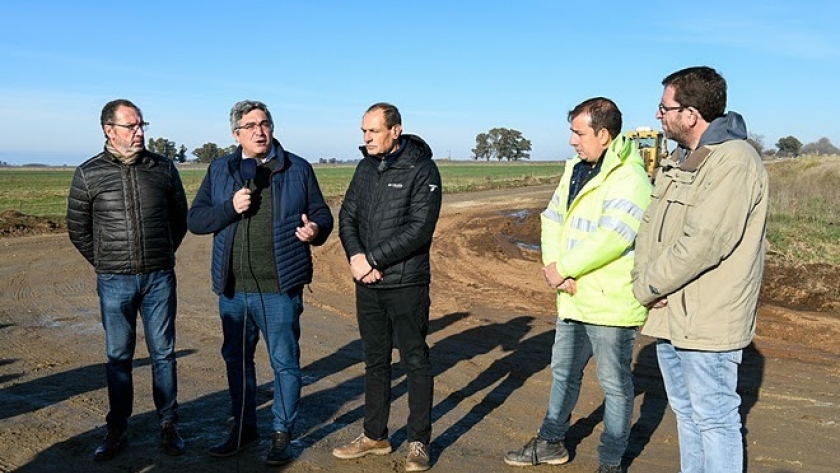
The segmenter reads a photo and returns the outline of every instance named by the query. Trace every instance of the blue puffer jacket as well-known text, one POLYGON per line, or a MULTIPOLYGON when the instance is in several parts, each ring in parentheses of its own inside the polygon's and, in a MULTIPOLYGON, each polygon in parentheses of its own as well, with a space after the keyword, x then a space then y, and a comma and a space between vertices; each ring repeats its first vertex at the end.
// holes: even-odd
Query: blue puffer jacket
MULTIPOLYGON (((279 142, 274 140, 277 159, 282 160, 271 174, 271 197, 273 240, 273 259, 277 273, 280 293, 311 283, 313 272, 310 245, 323 245, 333 228, 333 218, 330 210, 325 202, 311 165, 301 157, 284 151, 279 142), (295 230, 302 225, 301 214, 305 214, 320 227, 317 237, 312 243, 304 243, 296 237, 295 230)), ((217 159, 211 164, 189 211, 187 221, 189 230, 196 234, 214 234, 211 271, 214 292, 221 295, 225 290, 229 276, 233 242, 241 216, 234 209, 232 199, 234 193, 243 187, 244 183, 240 173, 241 147, 232 153, 217 159)))

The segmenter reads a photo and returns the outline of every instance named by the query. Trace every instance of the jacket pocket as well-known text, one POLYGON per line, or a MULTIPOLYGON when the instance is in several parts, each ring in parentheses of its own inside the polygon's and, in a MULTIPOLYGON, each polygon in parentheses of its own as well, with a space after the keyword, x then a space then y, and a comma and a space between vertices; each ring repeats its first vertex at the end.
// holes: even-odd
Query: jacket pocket
POLYGON ((661 213, 661 219, 658 223, 657 234, 657 242, 668 244, 675 240, 681 235, 685 225, 686 216, 698 202, 698 197, 695 186, 690 182, 673 181, 667 191, 661 198, 659 205, 665 206, 661 213))

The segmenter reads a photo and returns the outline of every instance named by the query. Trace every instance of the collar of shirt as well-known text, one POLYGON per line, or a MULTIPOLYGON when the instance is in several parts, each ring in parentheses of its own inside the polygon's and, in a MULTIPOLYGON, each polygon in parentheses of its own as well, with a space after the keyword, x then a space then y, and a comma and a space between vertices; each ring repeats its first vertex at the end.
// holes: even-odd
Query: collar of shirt
MULTIPOLYGON (((270 149, 266 157, 260 160, 260 164, 264 164, 268 162, 276 157, 276 150, 274 144, 272 144, 270 149)), ((242 155, 243 159, 250 158, 252 158, 246 154, 243 149, 242 155)))

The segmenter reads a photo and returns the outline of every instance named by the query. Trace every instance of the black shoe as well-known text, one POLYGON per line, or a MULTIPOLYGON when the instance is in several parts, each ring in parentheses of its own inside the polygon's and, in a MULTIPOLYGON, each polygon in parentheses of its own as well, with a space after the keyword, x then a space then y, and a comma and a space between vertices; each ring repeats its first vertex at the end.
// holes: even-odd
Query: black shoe
POLYGON ((160 433, 161 439, 161 445, 165 452, 167 454, 171 456, 178 456, 184 453, 185 443, 182 437, 179 435, 176 424, 169 422, 162 422, 160 433))
POLYGON ((227 457, 232 456, 238 453, 243 449, 259 441, 259 434, 256 426, 244 425, 241 430, 241 437, 239 426, 234 426, 225 442, 209 447, 209 455, 216 457, 227 457))
POLYGON ((275 466, 287 464, 291 459, 290 433, 286 432, 273 432, 271 439, 271 447, 269 451, 265 462, 266 465, 275 466))
POLYGON ((94 460, 99 461, 106 461, 111 459, 122 449, 127 445, 127 431, 124 429, 109 429, 103 442, 96 449, 94 453, 94 460))
POLYGON ((517 466, 527 466, 543 464, 558 465, 567 463, 569 459, 569 454, 562 441, 558 442, 550 442, 537 436, 532 439, 523 447, 520 450, 508 452, 505 456, 504 460, 508 465, 517 466))

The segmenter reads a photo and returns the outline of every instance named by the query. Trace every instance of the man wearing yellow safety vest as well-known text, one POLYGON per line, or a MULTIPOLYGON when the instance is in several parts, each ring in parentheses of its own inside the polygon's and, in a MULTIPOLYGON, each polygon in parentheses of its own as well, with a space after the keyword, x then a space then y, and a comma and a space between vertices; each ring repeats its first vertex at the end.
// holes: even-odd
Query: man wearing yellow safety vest
POLYGON ((570 425, 571 413, 578 399, 584 368, 591 357, 595 358, 600 385, 605 393, 604 430, 600 440, 598 473, 620 472, 622 456, 627 447, 634 396, 631 363, 637 328, 645 322, 647 311, 633 296, 631 274, 634 263, 634 240, 644 212, 650 201, 651 187, 635 142, 621 135, 622 115, 615 103, 603 97, 595 97, 580 104, 567 114, 571 131, 570 143, 578 154, 567 165, 560 183, 542 217, 542 252, 545 280, 557 294, 558 316, 551 363, 553 380, 547 412, 537 436, 519 450, 509 452, 505 457, 506 464, 517 466, 566 463, 570 457, 563 442, 570 425))

